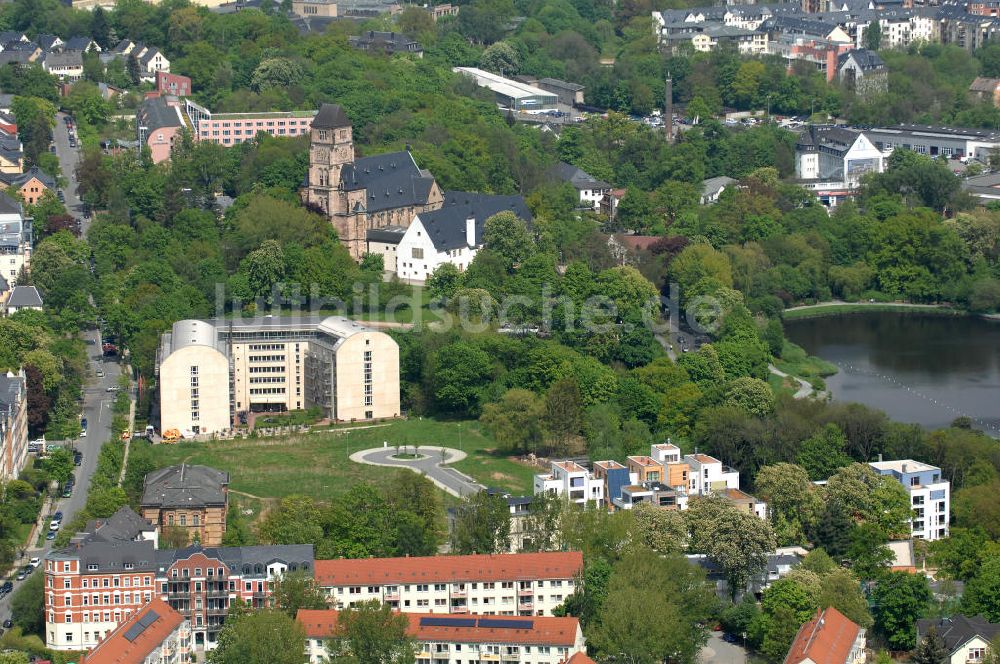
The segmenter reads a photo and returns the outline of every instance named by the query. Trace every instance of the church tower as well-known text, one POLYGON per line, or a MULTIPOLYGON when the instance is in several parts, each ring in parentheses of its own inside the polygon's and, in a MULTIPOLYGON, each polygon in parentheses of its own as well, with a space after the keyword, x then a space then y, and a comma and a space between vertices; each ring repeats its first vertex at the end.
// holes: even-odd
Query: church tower
POLYGON ((320 108, 311 125, 311 132, 308 201, 325 211, 329 216, 342 215, 348 213, 346 199, 340 190, 341 172, 344 166, 353 163, 355 159, 351 123, 340 105, 323 103, 320 108))

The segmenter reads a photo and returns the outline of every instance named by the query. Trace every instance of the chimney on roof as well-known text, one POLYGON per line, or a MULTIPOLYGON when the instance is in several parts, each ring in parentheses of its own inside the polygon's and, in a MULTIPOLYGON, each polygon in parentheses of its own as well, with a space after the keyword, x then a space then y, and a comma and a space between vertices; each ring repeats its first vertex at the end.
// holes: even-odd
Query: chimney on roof
POLYGON ((880 452, 878 456, 878 461, 881 463, 883 460, 883 456, 880 452))
POLYGON ((466 219, 466 238, 467 244, 470 248, 474 248, 476 245, 476 233, 475 229, 476 221, 474 217, 471 216, 466 219))
POLYGON ((908 464, 904 463, 902 465, 902 473, 907 473, 908 469, 908 464))

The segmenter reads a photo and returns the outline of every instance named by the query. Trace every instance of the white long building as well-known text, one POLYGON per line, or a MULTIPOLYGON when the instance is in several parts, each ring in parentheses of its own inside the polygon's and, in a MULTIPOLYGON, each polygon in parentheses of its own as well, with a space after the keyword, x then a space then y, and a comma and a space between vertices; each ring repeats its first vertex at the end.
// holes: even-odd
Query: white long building
POLYGON ((327 593, 329 603, 333 608, 342 609, 365 601, 376 600, 404 613, 439 613, 511 616, 549 616, 575 589, 577 576, 584 568, 581 552, 544 552, 517 554, 441 556, 379 559, 344 559, 315 561, 315 582, 327 593))

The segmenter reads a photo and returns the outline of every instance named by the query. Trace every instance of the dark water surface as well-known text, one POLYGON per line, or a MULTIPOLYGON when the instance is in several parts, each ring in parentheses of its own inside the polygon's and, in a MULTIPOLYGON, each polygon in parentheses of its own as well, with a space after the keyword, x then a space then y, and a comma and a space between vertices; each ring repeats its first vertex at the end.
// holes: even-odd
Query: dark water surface
POLYGON ((841 371, 825 380, 835 400, 860 402, 884 411, 893 419, 934 428, 947 426, 954 418, 965 415, 973 419, 976 427, 996 436, 1000 435, 1000 322, 967 317, 912 313, 879 312, 807 319, 786 322, 786 337, 810 353, 837 365, 841 371))

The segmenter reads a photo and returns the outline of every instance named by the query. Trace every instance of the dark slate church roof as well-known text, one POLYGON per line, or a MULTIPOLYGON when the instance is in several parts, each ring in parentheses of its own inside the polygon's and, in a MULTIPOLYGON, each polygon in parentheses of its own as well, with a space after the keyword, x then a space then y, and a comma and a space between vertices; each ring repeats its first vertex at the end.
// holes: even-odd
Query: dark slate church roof
POLYGON ((518 195, 496 195, 462 192, 445 192, 443 207, 438 210, 419 214, 420 221, 438 251, 447 251, 466 246, 466 220, 475 217, 475 229, 476 245, 481 244, 485 221, 490 217, 502 211, 511 211, 527 222, 532 221, 532 216, 522 196, 518 195))
POLYGON ((364 208, 369 212, 426 204, 434 181, 433 176, 419 168, 408 151, 400 151, 356 159, 354 163, 345 165, 341 172, 341 185, 346 191, 366 190, 366 200, 364 208))
POLYGON ((331 128, 350 127, 351 123, 342 107, 337 104, 323 103, 314 118, 311 125, 314 128, 326 129, 331 128))

